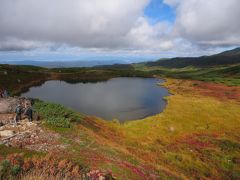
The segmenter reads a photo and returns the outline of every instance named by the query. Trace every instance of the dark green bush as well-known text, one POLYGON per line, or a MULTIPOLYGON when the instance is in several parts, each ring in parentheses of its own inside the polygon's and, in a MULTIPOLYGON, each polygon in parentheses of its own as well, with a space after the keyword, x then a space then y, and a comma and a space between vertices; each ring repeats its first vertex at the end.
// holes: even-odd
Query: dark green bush
POLYGON ((21 167, 18 165, 14 165, 11 170, 12 174, 12 175, 17 176, 21 171, 21 167))

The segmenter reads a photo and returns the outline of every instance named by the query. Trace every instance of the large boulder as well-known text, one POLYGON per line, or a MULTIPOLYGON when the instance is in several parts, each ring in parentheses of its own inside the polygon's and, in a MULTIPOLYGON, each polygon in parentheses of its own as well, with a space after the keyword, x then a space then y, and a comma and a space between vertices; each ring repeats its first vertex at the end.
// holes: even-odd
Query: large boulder
POLYGON ((9 97, 11 98, 0 98, 0 113, 12 113, 14 112, 18 102, 18 99, 17 98, 13 98, 9 97))

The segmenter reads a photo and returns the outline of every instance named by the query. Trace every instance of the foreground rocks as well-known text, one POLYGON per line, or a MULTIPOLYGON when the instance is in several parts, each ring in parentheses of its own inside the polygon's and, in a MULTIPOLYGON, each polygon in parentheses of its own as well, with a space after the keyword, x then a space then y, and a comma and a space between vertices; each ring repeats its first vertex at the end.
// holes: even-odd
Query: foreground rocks
POLYGON ((112 172, 108 172, 99 170, 93 170, 84 172, 82 168, 77 164, 66 159, 58 158, 60 153, 66 151, 67 145, 60 142, 60 135, 56 133, 41 127, 43 122, 39 121, 29 122, 26 118, 17 124, 13 123, 7 123, 0 127, 0 144, 4 144, 7 146, 27 149, 41 152, 45 152, 48 154, 44 157, 30 158, 24 159, 23 154, 12 154, 8 155, 5 159, 0 155, 0 165, 2 159, 6 165, 7 161, 9 163, 8 167, 12 171, 4 171, 0 172, 0 173, 4 172, 0 178, 6 179, 10 179, 12 176, 12 174, 9 175, 8 172, 12 172, 16 166, 20 167, 19 172, 15 175, 16 179, 35 179, 37 176, 40 179, 86 179, 101 180, 114 179, 111 173, 112 172))
POLYGON ((55 151, 60 151, 66 148, 66 145, 59 142, 60 135, 57 134, 57 133, 46 130, 41 127, 41 122, 28 122, 27 120, 23 120, 18 123, 19 124, 12 123, 8 123, 0 127, 0 144, 4 144, 8 146, 11 146, 20 148, 24 148, 37 151, 46 152, 55 151))

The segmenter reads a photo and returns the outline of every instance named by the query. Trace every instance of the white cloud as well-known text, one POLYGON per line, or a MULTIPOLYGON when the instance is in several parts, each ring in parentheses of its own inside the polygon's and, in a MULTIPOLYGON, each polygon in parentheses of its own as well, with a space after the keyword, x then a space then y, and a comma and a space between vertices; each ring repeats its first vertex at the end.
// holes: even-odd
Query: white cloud
POLYGON ((140 17, 136 22, 132 29, 129 32, 126 37, 126 38, 129 42, 127 43, 133 47, 134 47, 142 49, 153 49, 157 50, 164 49, 168 49, 172 47, 172 43, 169 39, 169 34, 171 31, 171 25, 167 22, 159 22, 153 25, 149 24, 149 22, 146 17, 140 17))
POLYGON ((205 1, 201 0, 181 0, 176 8, 177 16, 175 27, 175 30, 179 33, 178 35, 183 37, 193 42, 204 45, 240 45, 240 23, 239 19, 240 15, 240 0, 228 0, 224 1, 214 0, 209 0, 205 1))
POLYGON ((88 0, 38 0, 0 0, 0 40, 8 38, 13 38, 25 40, 46 41, 61 43, 65 43, 76 46, 87 47, 116 47, 125 45, 123 39, 138 18, 142 15, 143 11, 149 0, 88 0))
POLYGON ((6 38, 1 41, 0 42, 0 51, 17 51, 32 50, 38 48, 50 48, 54 45, 51 43, 42 42, 27 40, 25 40, 13 38, 6 38))
MULTIPOLYGON (((151 0, 49 0, 0 0, 0 51, 10 51, 29 50, 37 48, 43 48, 56 49, 61 46, 60 51, 64 51, 62 47, 68 48, 71 47, 85 51, 95 53, 108 53, 119 54, 123 53, 142 54, 172 54, 172 56, 205 54, 209 52, 214 52, 213 47, 226 46, 236 46, 240 45, 240 23, 239 19, 240 15, 240 0, 226 0, 222 1, 216 0, 164 0, 164 3, 176 10, 176 19, 174 23, 163 21, 152 24, 148 17, 144 17, 144 9, 151 0)), ((74 50, 73 53, 78 53, 78 50, 74 50)), ((70 48, 69 52, 73 52, 70 48)))

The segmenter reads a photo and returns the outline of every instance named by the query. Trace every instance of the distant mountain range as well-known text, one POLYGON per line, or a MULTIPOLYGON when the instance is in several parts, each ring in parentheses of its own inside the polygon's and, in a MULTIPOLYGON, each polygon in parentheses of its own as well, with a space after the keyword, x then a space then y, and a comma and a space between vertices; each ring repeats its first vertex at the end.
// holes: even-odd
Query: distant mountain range
POLYGON ((30 65, 44 67, 51 68, 55 68, 72 67, 91 67, 95 66, 110 65, 124 63, 126 64, 128 62, 113 60, 109 61, 33 61, 23 60, 21 61, 1 61, 0 64, 4 64, 21 65, 30 65))
MULTIPOLYGON (((143 63, 147 66, 160 66, 168 68, 181 68, 189 66, 200 67, 211 67, 219 65, 228 65, 240 63, 240 47, 235 49, 227 51, 214 55, 209 56, 193 57, 179 57, 166 59, 160 59, 156 61, 147 62, 143 63)), ((127 61, 117 60, 109 60, 103 61, 105 60, 93 61, 35 61, 24 60, 20 61, 1 61, 0 64, 29 65, 44 67, 51 68, 77 67, 85 67, 108 68, 126 68, 127 64, 130 65, 131 63, 127 61)))
POLYGON ((157 61, 144 63, 146 64, 144 65, 151 66, 160 66, 170 68, 181 68, 189 66, 200 67, 209 67, 221 65, 228 65, 240 63, 240 48, 237 48, 232 50, 227 51, 214 55, 209 56, 193 57, 179 57, 168 59, 161 59, 157 61))

